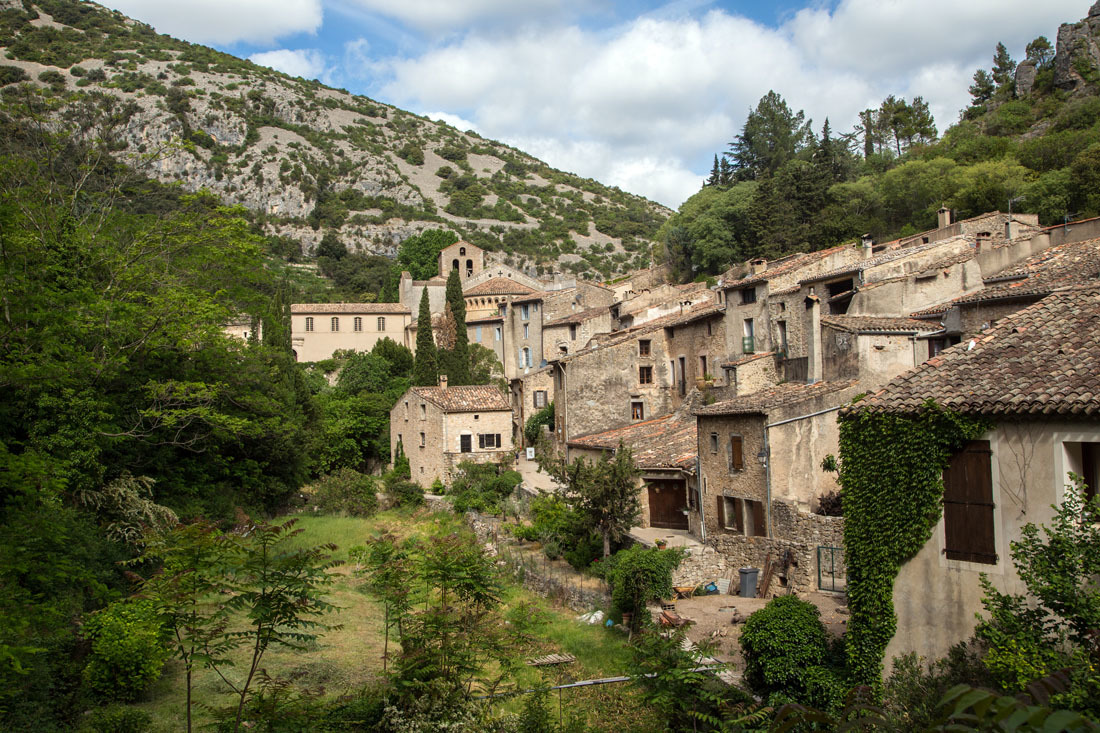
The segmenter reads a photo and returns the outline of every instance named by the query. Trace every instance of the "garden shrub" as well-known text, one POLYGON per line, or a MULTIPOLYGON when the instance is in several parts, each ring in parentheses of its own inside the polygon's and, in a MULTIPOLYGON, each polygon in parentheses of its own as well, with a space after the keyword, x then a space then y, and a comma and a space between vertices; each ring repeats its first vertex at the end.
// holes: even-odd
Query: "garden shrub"
POLYGON ((94 709, 87 716, 85 724, 79 729, 80 733, 145 733, 152 728, 152 716, 143 710, 116 704, 107 707, 94 709))
POLYGON ((612 599, 614 608, 621 612, 635 612, 643 610, 648 602, 673 597, 672 573, 685 556, 683 550, 677 549, 657 550, 638 545, 634 545, 615 554, 607 578, 612 587, 612 599))
POLYGON ((931 728, 937 717, 939 702, 950 689, 962 683, 975 687, 991 687, 992 680, 982 662, 983 649, 975 643, 961 643, 952 647, 946 657, 927 664, 915 654, 911 653, 894 659, 892 671, 884 686, 883 712, 891 730, 925 730, 931 728))
POLYGON ((365 517, 373 515, 378 509, 378 502, 375 481, 370 477, 348 468, 343 468, 338 471, 323 476, 315 483, 306 489, 308 500, 319 512, 333 514, 344 514, 348 516, 365 517))
POLYGON ((826 666, 828 659, 828 648, 826 632, 817 607, 794 596, 778 596, 748 618, 739 641, 745 661, 745 678, 752 689, 767 700, 771 705, 795 702, 826 710, 832 709, 842 703, 847 688, 835 671, 826 666))
POLYGON ((393 478, 385 483, 385 494, 390 505, 394 507, 415 507, 423 505, 425 492, 418 484, 409 480, 398 478, 393 478))
POLYGON ((535 445, 541 436, 543 426, 553 426, 555 419, 555 412, 554 403, 550 402, 547 406, 532 415, 526 422, 524 426, 524 437, 527 445, 535 445))
POLYGON ((463 461, 458 466, 448 493, 453 497, 453 504, 456 512, 463 513, 471 510, 489 514, 498 514, 503 512, 504 503, 522 480, 520 473, 507 469, 503 464, 463 461))
POLYGON ((153 682, 160 676, 164 663, 169 656, 169 651, 165 643, 165 631, 151 601, 122 600, 86 617, 82 634, 91 642, 91 652, 84 673, 84 679, 93 691, 105 698, 132 702, 153 682))

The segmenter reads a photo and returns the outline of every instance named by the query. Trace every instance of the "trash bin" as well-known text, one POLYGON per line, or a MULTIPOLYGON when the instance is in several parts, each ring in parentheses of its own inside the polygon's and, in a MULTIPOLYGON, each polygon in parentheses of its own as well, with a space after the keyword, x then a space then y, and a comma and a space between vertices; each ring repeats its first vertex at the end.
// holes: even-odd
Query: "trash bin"
POLYGON ((744 567, 739 569, 740 581, 740 597, 749 598, 755 597, 757 592, 757 585, 759 569, 752 567, 744 567))

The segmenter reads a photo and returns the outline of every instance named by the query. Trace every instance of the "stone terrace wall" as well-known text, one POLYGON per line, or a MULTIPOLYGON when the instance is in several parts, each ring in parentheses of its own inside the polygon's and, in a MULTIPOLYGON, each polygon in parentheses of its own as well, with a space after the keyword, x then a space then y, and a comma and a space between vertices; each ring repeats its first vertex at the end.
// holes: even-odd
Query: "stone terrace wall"
POLYGON ((785 576, 773 577, 769 590, 771 596, 784 593, 789 586, 800 593, 818 591, 817 547, 843 547, 843 517, 827 517, 801 512, 791 505, 781 502, 772 502, 774 538, 722 534, 709 538, 705 546, 692 548, 690 556, 683 562, 674 575, 675 585, 690 585, 719 578, 731 578, 733 588, 739 584, 739 567, 755 567, 761 570, 761 581, 769 552, 773 559, 780 558, 789 550, 793 561, 785 576))

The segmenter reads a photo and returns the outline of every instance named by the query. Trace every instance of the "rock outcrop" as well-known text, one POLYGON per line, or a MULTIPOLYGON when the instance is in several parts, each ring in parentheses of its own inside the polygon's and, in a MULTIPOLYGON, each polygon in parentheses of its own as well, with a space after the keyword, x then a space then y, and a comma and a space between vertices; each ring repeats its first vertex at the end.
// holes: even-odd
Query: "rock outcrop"
POLYGON ((1100 82, 1100 0, 1089 9, 1088 17, 1076 23, 1061 24, 1057 35, 1056 52, 1054 63, 1054 83, 1057 88, 1069 91, 1076 91, 1096 87, 1100 82))

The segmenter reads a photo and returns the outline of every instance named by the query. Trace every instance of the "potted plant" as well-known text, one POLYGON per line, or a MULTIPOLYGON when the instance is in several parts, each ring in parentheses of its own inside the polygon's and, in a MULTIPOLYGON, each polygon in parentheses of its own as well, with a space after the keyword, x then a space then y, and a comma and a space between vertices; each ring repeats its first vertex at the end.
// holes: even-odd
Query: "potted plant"
POLYGON ((665 550, 667 546, 667 540, 660 538, 655 541, 656 548, 659 550, 665 550))

